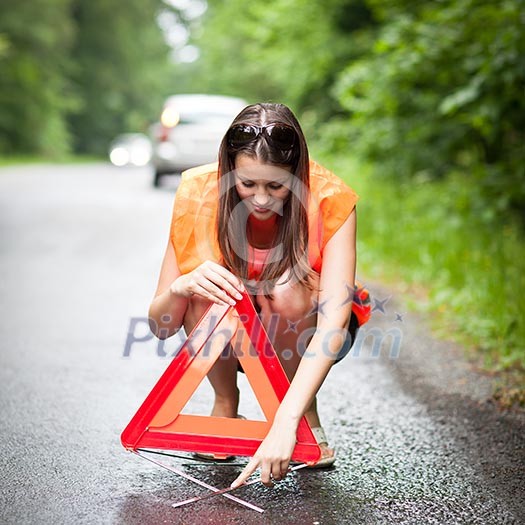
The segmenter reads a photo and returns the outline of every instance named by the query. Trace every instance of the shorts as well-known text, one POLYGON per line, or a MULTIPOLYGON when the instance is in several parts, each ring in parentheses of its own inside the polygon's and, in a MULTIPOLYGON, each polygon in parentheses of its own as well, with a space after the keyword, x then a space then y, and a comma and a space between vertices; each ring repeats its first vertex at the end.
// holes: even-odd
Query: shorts
POLYGON ((359 323, 356 314, 352 311, 350 320, 347 329, 347 336, 335 360, 334 364, 342 360, 350 351, 355 341, 359 327, 359 323))

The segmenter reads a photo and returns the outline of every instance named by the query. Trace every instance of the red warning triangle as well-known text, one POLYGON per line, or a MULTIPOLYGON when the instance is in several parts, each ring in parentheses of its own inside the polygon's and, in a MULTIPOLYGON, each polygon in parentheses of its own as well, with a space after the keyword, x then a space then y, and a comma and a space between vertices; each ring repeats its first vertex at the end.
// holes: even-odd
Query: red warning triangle
MULTIPOLYGON (((244 292, 242 300, 238 301, 234 308, 212 304, 188 337, 181 348, 121 435, 122 444, 127 449, 163 449, 213 453, 227 455, 253 456, 271 427, 276 412, 289 387, 289 381, 248 295, 244 292), (181 411, 229 342, 232 346, 267 420, 262 421, 184 414, 181 411), (241 322, 245 330, 238 330, 241 322)), ((304 416, 298 425, 296 445, 291 458, 296 461, 314 463, 321 457, 321 451, 304 416)))

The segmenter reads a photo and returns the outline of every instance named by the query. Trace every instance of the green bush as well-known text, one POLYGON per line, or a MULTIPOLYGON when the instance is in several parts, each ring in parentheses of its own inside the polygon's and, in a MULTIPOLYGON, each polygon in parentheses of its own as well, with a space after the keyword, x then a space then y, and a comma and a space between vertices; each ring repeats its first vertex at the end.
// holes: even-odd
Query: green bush
POLYGON ((441 180, 418 177, 409 181, 378 177, 372 168, 350 160, 346 156, 326 157, 325 162, 350 183, 362 197, 358 207, 358 266, 367 276, 392 282, 399 279, 407 283, 425 287, 429 291, 425 302, 411 302, 414 307, 437 313, 436 329, 448 338, 457 335, 460 341, 482 352, 487 366, 494 368, 525 367, 525 243, 520 226, 511 219, 498 230, 494 230, 493 215, 489 208, 480 209, 476 183, 470 186, 464 184, 465 174, 456 172, 441 180))
POLYGON ((464 176, 464 184, 478 184, 473 190, 483 202, 479 205, 484 209, 489 208, 496 214, 510 210, 518 217, 525 217, 525 54, 525 2, 521 0, 490 2, 483 0, 446 0, 442 2, 370 1, 376 16, 382 20, 382 27, 369 51, 353 62, 342 72, 333 90, 350 115, 338 129, 346 135, 354 153, 379 164, 380 172, 397 180, 424 177, 440 178, 453 171, 456 177, 464 176))

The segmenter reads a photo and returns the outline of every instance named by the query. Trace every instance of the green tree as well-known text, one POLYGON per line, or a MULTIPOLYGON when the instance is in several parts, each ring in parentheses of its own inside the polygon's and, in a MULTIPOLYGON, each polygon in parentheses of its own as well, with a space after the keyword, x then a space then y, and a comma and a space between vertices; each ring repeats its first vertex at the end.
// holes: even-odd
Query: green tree
POLYGON ((71 66, 68 55, 74 36, 74 29, 69 16, 69 0, 35 0, 31 2, 17 2, 13 0, 4 0, 0 6, 0 154, 35 153, 46 155, 56 155, 68 150, 69 136, 64 116, 77 104, 68 79, 71 66))
POLYGON ((339 71, 354 56, 358 55, 365 41, 358 37, 362 28, 373 24, 370 11, 361 0, 328 0, 324 2, 314 2, 303 0, 257 0, 247 3, 242 0, 211 1, 203 21, 203 31, 194 41, 202 49, 202 58, 188 70, 195 77, 195 85, 198 90, 238 95, 253 100, 272 100, 286 103, 299 113, 310 112, 315 120, 328 117, 339 109, 335 100, 329 95, 329 89, 339 71), (351 43, 348 37, 350 33, 356 38, 351 43))
POLYGON ((73 4, 73 15, 78 34, 72 54, 75 66, 72 77, 82 105, 69 118, 76 151, 104 153, 110 140, 119 133, 130 131, 145 131, 148 125, 158 114, 164 95, 173 89, 172 67, 168 59, 169 49, 156 22, 156 15, 166 7, 160 0, 130 0, 124 3, 117 0, 75 0, 73 4))
POLYGON ((440 177, 455 169, 463 172, 474 188, 473 205, 489 206, 497 213, 513 208, 524 214, 525 202, 525 5, 522 0, 506 0, 495 2, 483 0, 449 0, 441 2, 380 1, 370 0, 377 17, 383 20, 382 28, 369 53, 349 65, 341 75, 336 90, 340 101, 350 114, 350 119, 346 121, 350 141, 366 158, 378 162, 382 172, 405 178, 413 176, 440 177))

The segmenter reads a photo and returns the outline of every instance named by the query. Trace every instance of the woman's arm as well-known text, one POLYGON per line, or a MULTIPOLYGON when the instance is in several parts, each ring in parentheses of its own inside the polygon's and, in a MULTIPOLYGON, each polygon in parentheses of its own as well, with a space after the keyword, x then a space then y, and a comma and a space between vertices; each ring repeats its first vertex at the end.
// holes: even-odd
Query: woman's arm
POLYGON ((348 291, 353 290, 355 279, 356 255, 356 214, 355 209, 349 217, 328 242, 324 249, 318 303, 323 306, 318 313, 317 328, 301 360, 295 375, 274 419, 271 429, 255 455, 231 486, 241 485, 260 465, 262 481, 267 485, 271 485, 270 474, 277 480, 285 476, 296 440, 296 430, 301 418, 307 410, 327 375, 344 341, 343 331, 347 326, 351 313, 352 304, 348 291))
POLYGON ((184 289, 177 285, 181 275, 172 244, 168 241, 160 272, 157 288, 153 299, 149 309, 148 317, 151 331, 161 339, 166 339, 178 331, 183 324, 183 320, 188 304, 188 299, 191 294, 187 293, 184 289))
POLYGON ((320 278, 320 288, 318 302, 322 307, 318 313, 317 328, 302 358, 290 387, 278 411, 279 415, 298 421, 307 410, 333 364, 346 336, 345 329, 348 325, 351 314, 352 303, 349 297, 349 290, 353 291, 355 279, 356 255, 355 243, 356 235, 356 215, 355 210, 328 242, 323 253, 323 262, 320 278))
POLYGON ((162 264, 158 283, 154 298, 150 306, 148 317, 151 331, 161 339, 166 339, 178 331, 183 324, 190 296, 198 296, 222 305, 235 305, 234 297, 241 300, 242 282, 222 266, 212 261, 205 261, 194 270, 186 274, 181 274, 173 246, 169 239, 162 264))

